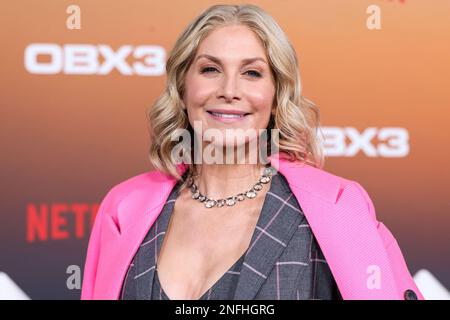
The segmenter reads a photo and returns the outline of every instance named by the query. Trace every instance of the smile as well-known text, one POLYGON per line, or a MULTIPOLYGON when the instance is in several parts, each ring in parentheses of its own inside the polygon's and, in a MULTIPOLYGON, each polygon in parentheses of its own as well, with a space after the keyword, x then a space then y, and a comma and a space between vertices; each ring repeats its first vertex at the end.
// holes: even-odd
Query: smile
POLYGON ((221 113, 217 112, 207 111, 211 116, 212 118, 216 120, 229 122, 232 121, 236 121, 241 120, 245 118, 249 115, 249 113, 241 114, 221 113))
POLYGON ((218 117, 227 118, 241 118, 249 114, 232 114, 220 113, 207 111, 211 114, 218 117))

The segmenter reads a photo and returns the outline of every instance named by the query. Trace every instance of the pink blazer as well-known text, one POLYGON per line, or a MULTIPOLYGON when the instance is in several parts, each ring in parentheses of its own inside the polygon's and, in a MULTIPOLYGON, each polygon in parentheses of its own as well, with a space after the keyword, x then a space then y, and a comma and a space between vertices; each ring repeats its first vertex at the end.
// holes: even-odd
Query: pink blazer
MULTIPOLYGON (((415 293, 421 301, 423 297, 413 281, 396 240, 384 224, 377 220, 373 203, 365 190, 358 182, 345 179, 309 165, 286 160, 284 152, 270 156, 271 165, 285 176, 305 215, 331 270, 343 299, 406 299, 415 293)), ((133 177, 114 186, 107 194, 100 205, 90 237, 85 265, 81 299, 118 299, 125 275, 134 255, 148 231, 160 213, 170 192, 176 183, 175 179, 156 170, 133 177)), ((178 164, 179 172, 184 173, 188 165, 178 164)))

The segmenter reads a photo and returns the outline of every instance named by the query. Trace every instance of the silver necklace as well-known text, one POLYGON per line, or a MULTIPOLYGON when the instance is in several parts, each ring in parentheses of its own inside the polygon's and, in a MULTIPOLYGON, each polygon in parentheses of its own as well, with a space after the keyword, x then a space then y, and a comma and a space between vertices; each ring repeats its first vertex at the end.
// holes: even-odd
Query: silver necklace
POLYGON ((192 177, 189 177, 188 185, 191 191, 193 199, 203 202, 206 208, 221 207, 226 206, 234 206, 238 202, 242 201, 246 199, 252 199, 256 197, 258 191, 262 190, 263 184, 267 184, 271 179, 272 174, 273 176, 273 169, 270 167, 265 167, 263 173, 256 184, 254 184, 253 187, 246 191, 230 197, 219 199, 212 199, 205 195, 200 192, 192 177))

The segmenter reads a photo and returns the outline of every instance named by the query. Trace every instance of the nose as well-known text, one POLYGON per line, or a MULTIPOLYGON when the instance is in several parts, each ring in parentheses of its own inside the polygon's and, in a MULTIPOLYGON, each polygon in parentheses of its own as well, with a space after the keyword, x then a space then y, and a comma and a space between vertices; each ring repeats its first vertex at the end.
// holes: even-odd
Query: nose
POLYGON ((232 102, 234 98, 235 99, 239 100, 241 99, 239 87, 238 80, 235 76, 231 75, 225 75, 222 79, 220 85, 220 86, 217 92, 217 98, 220 99, 225 99, 226 102, 232 102))

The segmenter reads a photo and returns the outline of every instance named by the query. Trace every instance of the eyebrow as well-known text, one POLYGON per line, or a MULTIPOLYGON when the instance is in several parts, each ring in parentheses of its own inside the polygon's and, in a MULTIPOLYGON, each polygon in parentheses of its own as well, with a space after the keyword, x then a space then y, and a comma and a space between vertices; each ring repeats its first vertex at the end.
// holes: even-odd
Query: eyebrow
MULTIPOLYGON (((201 54, 197 56, 196 60, 197 60, 203 57, 208 59, 221 65, 223 65, 222 64, 221 60, 217 57, 212 56, 208 54, 201 54)), ((243 65, 246 65, 251 63, 255 61, 261 61, 267 64, 267 63, 264 58, 258 57, 253 57, 255 58, 250 58, 242 59, 243 65)))

